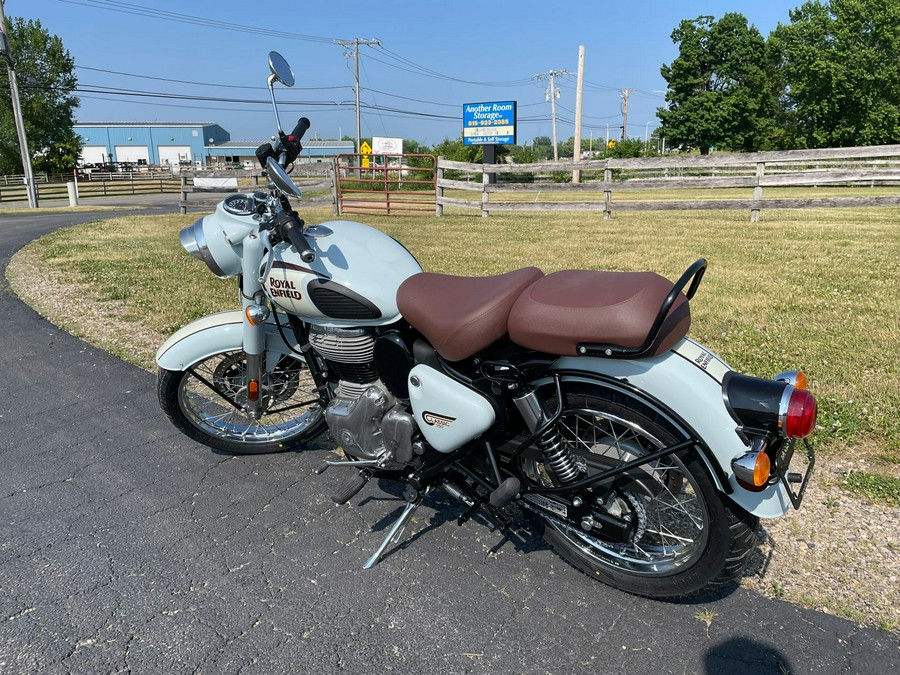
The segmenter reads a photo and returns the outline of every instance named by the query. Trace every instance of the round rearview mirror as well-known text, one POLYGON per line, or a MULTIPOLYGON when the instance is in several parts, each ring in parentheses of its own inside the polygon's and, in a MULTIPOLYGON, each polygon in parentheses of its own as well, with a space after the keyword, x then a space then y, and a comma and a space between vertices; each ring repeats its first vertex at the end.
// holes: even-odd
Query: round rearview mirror
POLYGON ((290 66, 279 52, 271 51, 268 56, 270 71, 275 78, 287 87, 293 87, 295 83, 294 75, 290 66))
POLYGON ((288 195, 298 198, 302 196, 301 192, 281 166, 276 162, 274 158, 270 157, 267 160, 267 170, 269 178, 279 190, 288 195))

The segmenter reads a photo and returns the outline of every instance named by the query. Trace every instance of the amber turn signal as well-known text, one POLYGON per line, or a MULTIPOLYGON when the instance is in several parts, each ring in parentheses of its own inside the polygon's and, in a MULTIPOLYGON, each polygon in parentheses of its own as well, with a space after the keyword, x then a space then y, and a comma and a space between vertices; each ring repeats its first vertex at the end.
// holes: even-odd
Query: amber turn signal
POLYGON ((771 461, 765 450, 753 450, 733 459, 731 463, 732 468, 739 482, 749 487, 761 488, 767 484, 771 474, 771 461))
POLYGON ((777 381, 786 382, 791 385, 796 389, 804 390, 808 390, 808 378, 804 371, 798 370, 793 371, 787 371, 777 374, 774 379, 777 381))
POLYGON ((257 305, 251 304, 246 307, 245 312, 246 318, 252 326, 256 327, 264 325, 270 313, 268 307, 261 305, 257 305))

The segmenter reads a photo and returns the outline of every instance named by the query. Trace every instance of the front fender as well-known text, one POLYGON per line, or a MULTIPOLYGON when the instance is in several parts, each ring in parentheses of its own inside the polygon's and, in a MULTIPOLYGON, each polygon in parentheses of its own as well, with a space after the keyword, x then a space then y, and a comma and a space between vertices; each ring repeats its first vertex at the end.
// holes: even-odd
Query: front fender
MULTIPOLYGON (((243 312, 239 310, 232 310, 209 315, 196 320, 179 329, 163 343, 156 353, 156 363, 161 368, 172 371, 181 371, 205 359, 222 352, 242 349, 243 325, 243 312)), ((286 345, 274 322, 274 316, 270 316, 266 326, 266 351, 295 356, 291 348, 299 349, 291 331, 285 331, 285 337, 291 342, 290 346, 286 345)), ((266 363, 274 363, 278 360, 267 359, 266 363)))
POLYGON ((731 459, 749 450, 735 431, 737 425, 724 406, 721 380, 730 368, 713 353, 692 340, 684 339, 670 351, 653 358, 636 360, 577 357, 563 357, 557 360, 552 369, 591 373, 615 379, 642 392, 674 417, 674 421, 705 443, 706 448, 702 455, 711 470, 713 478, 735 503, 753 515, 764 518, 773 518, 783 515, 792 505, 786 489, 780 482, 760 492, 750 492, 739 485, 731 468, 731 459), (722 484, 723 476, 727 481, 727 486, 722 484))

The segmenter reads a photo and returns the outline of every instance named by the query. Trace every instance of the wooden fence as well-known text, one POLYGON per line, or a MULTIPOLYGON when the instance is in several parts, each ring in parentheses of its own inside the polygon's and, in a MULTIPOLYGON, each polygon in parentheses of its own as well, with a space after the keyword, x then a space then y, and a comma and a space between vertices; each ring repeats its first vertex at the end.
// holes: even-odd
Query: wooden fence
MULTIPOLYGON (((177 193, 179 189, 179 181, 170 176, 166 177, 162 176, 154 178, 142 176, 141 174, 124 174, 120 177, 77 181, 79 198, 168 193, 177 193)), ((67 182, 36 182, 39 202, 68 199, 67 182)), ((0 203, 17 202, 29 202, 25 184, 16 184, 4 185, 0 182, 0 203)))
POLYGON ((900 195, 887 195, 763 198, 764 188, 844 186, 900 186, 900 145, 850 148, 683 156, 652 158, 549 162, 530 164, 474 164, 438 159, 436 214, 443 215, 444 205, 480 210, 484 217, 492 212, 549 210, 570 211, 601 211, 607 220, 616 211, 727 209, 749 209, 751 222, 758 221, 762 208, 900 206, 900 195), (748 190, 747 198, 729 199, 694 199, 688 191, 683 199, 653 199, 652 190, 681 190, 743 188, 748 190), (650 190, 650 198, 630 201, 613 201, 613 194, 650 190), (446 190, 479 192, 479 200, 445 196, 446 190), (565 193, 565 200, 538 201, 543 193, 565 193), (573 170, 580 172, 580 182, 570 182, 573 170))

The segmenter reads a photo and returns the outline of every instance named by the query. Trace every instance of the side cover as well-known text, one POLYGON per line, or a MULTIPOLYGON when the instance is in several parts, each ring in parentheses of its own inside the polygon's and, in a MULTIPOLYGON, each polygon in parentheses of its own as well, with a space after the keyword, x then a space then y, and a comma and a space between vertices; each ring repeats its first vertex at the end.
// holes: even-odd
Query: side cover
POLYGON ((427 365, 419 364, 410 371, 408 379, 410 401, 417 424, 430 445, 440 452, 451 452, 488 430, 497 418, 492 406, 483 396, 427 365))

